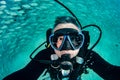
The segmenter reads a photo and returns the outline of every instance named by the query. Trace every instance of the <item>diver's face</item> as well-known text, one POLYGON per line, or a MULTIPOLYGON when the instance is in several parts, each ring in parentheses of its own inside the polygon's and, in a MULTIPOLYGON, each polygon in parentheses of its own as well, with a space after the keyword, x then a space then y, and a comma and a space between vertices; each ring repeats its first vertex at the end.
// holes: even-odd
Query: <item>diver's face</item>
MULTIPOLYGON (((54 49, 55 53, 60 57, 62 56, 60 55, 66 54, 70 54, 70 58, 71 58, 75 57, 78 53, 80 49, 74 49, 76 50, 68 49, 64 50, 66 49, 63 50, 58 50, 54 49)), ((78 27, 71 23, 63 23, 65 24, 60 24, 55 27, 54 32, 60 29, 69 28, 77 30, 79 33, 80 29, 79 31, 78 27)), ((56 46, 57 47, 59 48, 63 41, 64 37, 63 36, 59 36, 57 39, 56 46)), ((67 46, 67 45, 66 44, 66 46, 67 46)))

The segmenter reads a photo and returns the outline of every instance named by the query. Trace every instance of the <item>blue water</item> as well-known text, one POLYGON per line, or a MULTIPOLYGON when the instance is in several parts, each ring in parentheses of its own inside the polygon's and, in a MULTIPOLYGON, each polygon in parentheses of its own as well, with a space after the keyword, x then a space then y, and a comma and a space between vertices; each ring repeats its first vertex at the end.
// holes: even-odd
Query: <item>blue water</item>
MULTIPOLYGON (((56 16, 71 15, 71 14, 53 0, 0 0, 0 80, 7 75, 11 73, 24 67, 30 61, 29 56, 34 49, 41 43, 45 41, 46 37, 45 33, 48 28, 52 28, 56 16)), ((120 35, 119 37, 120 31, 120 4, 119 6, 120 0, 69 0, 59 0, 62 2, 74 12, 80 21, 83 27, 84 26, 90 24, 95 24, 99 25, 102 30, 103 34, 99 44, 93 49, 97 52, 106 60, 110 63, 116 65, 120 66, 120 35)), ((85 80, 103 80, 98 75, 91 70, 89 70, 89 74, 83 74, 82 79, 85 80)), ((96 36, 97 38, 99 33, 97 29, 91 28, 86 29, 89 30, 91 35, 92 35, 91 40, 91 44, 89 45, 93 45, 96 40, 96 36)), ((44 48, 43 46, 42 49, 44 48)))

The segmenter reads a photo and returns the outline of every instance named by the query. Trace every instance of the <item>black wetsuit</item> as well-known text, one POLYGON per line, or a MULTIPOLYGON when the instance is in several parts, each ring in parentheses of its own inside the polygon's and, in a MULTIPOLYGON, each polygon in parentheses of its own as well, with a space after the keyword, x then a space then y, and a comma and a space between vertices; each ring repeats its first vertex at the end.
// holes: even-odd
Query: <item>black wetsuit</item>
MULTIPOLYGON (((120 67, 114 66, 110 64, 104 60, 96 53, 92 51, 91 50, 92 56, 90 63, 89 65, 88 63, 88 67, 91 69, 104 79, 107 80, 120 80, 120 67), (91 64, 92 61, 92 66, 91 64)), ((44 70, 50 66, 50 65, 40 63, 36 61, 34 61, 32 60, 27 66, 22 69, 13 73, 14 74, 11 74, 4 78, 3 80, 37 80, 39 76, 43 73, 44 70)), ((46 49, 44 50, 43 50, 36 55, 35 59, 46 60, 50 60, 50 55, 55 53, 54 52, 54 51, 50 49, 46 49)))

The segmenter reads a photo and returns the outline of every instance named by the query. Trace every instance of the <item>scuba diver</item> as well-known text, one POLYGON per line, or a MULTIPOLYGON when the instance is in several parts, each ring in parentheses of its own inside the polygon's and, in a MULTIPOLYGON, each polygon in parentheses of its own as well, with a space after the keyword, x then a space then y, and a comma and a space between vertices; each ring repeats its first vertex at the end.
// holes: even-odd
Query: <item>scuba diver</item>
MULTIPOLYGON (((46 49, 45 49, 41 51, 33 58, 32 59, 29 64, 24 67, 24 68, 9 75, 2 80, 37 80, 42 73, 43 73, 45 69, 47 69, 46 73, 44 75, 47 73, 49 73, 51 80, 65 80, 63 79, 72 80, 81 80, 81 78, 82 74, 87 72, 87 70, 85 69, 89 68, 93 70, 95 72, 101 77, 105 80, 119 80, 120 78, 120 67, 118 66, 113 65, 107 62, 94 51, 88 49, 88 48, 90 41, 90 37, 88 32, 87 31, 83 31, 80 29, 78 24, 75 18, 68 16, 59 16, 61 17, 57 17, 53 28, 51 33, 48 38, 48 43, 49 41, 50 45, 48 44, 46 49)), ((49 80, 47 79, 42 79, 45 80, 49 80)))
MULTIPOLYGON (((44 43, 34 50, 30 56, 31 60, 25 67, 5 77, 3 80, 37 80, 40 76, 44 77, 46 75, 50 76, 47 78, 41 79, 44 80, 81 80, 81 77, 83 73, 88 73, 87 68, 90 68, 102 78, 105 80, 119 80, 120 78, 120 67, 115 65, 113 65, 104 60, 99 54, 92 50, 96 45, 99 41, 101 37, 101 34, 100 35, 96 43, 89 49, 88 48, 88 47, 90 43, 90 36, 88 31, 84 31, 82 27, 81 29, 81 25, 76 16, 65 6, 57 0, 54 0, 57 2, 65 8, 71 13, 73 17, 69 16, 60 16, 56 18, 55 23, 53 29, 49 29, 48 28, 46 37, 47 41, 46 49, 44 49, 38 52, 37 55, 35 55, 34 59, 32 56, 39 47, 41 47, 44 43)), ((88 26, 84 26, 84 28, 91 26, 97 27, 101 33, 101 31, 101 29, 96 25, 86 25, 88 26)))

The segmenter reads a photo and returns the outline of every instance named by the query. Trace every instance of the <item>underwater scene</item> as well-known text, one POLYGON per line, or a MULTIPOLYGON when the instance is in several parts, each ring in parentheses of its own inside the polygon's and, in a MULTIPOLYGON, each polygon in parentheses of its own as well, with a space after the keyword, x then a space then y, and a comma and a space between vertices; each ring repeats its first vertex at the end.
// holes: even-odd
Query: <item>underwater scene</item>
MULTIPOLYGON (((47 40, 46 39, 46 31, 54 26, 54 22, 57 16, 72 16, 66 9, 57 3, 53 0, 0 0, 0 80, 1 80, 6 76, 24 67, 29 63, 31 59, 29 57, 32 52, 42 43, 47 40)), ((97 52, 104 59, 110 63, 114 65, 120 66, 120 4, 119 6, 120 0, 58 0, 60 1, 65 5, 76 15, 80 22, 83 27, 90 24, 94 24, 99 26, 101 28, 102 32, 102 36, 99 43, 97 44, 93 50, 97 52)), ((90 32, 90 38, 91 36, 90 43, 90 47, 96 42, 98 37, 100 33, 97 29, 93 27, 84 28, 90 32)), ((82 76, 82 80, 103 80, 103 79, 90 69, 88 69, 89 73, 87 74, 83 74, 82 76)), ((41 50, 45 48, 45 46, 43 46, 38 50, 41 50)), ((44 80, 41 78, 37 79, 40 80, 44 80)))

